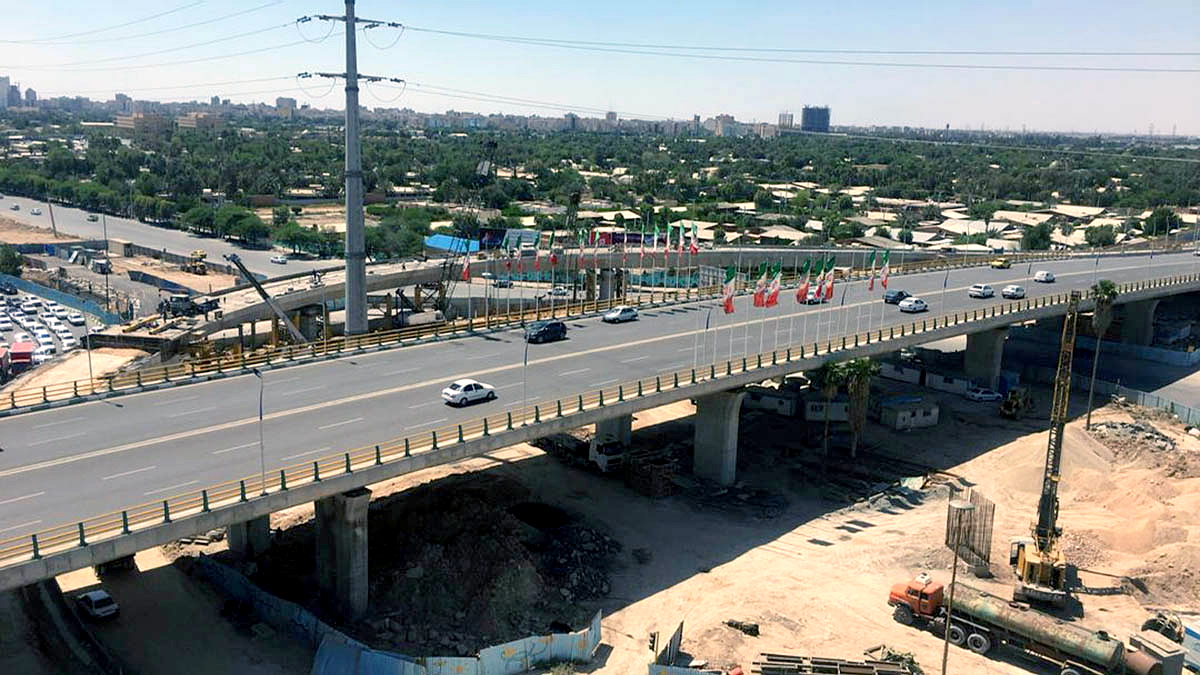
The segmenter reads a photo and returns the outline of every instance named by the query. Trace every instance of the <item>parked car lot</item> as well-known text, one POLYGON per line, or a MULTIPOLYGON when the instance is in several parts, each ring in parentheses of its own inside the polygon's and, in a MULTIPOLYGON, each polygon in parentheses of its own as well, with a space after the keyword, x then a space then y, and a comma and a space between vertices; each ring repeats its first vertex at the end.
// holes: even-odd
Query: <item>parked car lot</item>
POLYGON ((38 366, 81 347, 89 331, 99 325, 94 323, 90 328, 85 315, 51 300, 47 300, 25 293, 0 296, 0 343, 10 347, 18 343, 31 343, 35 345, 31 357, 33 366, 38 366))

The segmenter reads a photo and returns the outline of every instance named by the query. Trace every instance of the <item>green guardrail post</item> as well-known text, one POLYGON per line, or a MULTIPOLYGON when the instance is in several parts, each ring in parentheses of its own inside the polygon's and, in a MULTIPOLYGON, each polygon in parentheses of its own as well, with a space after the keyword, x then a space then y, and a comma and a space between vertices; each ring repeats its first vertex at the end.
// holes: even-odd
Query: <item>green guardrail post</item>
MULTIPOLYGON (((625 401, 623 390, 623 385, 618 384, 618 401, 625 401)), ((693 382, 694 380, 694 369, 693 371, 693 382)))
POLYGON ((85 530, 83 522, 79 522, 77 525, 78 529, 78 539, 80 547, 85 547, 87 544, 85 536, 85 530))
POLYGON ((483 420, 482 431, 482 435, 486 437, 490 435, 489 431, 488 418, 484 416, 483 420))
POLYGON ((130 534, 131 531, 129 527, 129 523, 127 511, 123 510, 121 513, 122 523, 122 534, 130 534))
POLYGON ((506 413, 507 421, 507 430, 513 430, 513 424, 512 415, 511 411, 506 413))
POLYGON ((463 428, 461 424, 457 424, 457 443, 463 443, 464 439, 463 428))
POLYGON ((245 480, 240 480, 239 483, 240 501, 243 502, 247 501, 247 496, 246 489, 245 480))
POLYGON ((847 345, 846 336, 842 336, 841 339, 841 349, 846 349, 847 345))
MULTIPOLYGON (((286 477, 286 472, 284 469, 280 469, 280 490, 287 490, 286 477)), ((263 489, 265 493, 266 487, 264 484, 263 489)))
POLYGON ((714 379, 716 378, 715 369, 715 364, 710 364, 710 369, 709 380, 714 379))
POLYGON ((696 384, 697 380, 696 377, 696 369, 693 367, 691 370, 691 384, 696 384))
POLYGON ((202 489, 202 512, 210 512, 208 493, 207 489, 202 489))
POLYGON ((380 445, 376 444, 374 448, 375 464, 378 465, 382 464, 382 460, 381 451, 380 445))
POLYGON ((854 347, 858 347, 859 345, 859 338, 858 334, 855 334, 854 339, 854 347))
POLYGON ((728 359, 726 362, 726 376, 731 376, 732 372, 732 362, 728 359))
POLYGON ((404 440, 404 457, 411 457, 410 447, 410 443, 409 438, 406 437, 404 440))
POLYGON ((742 358, 742 372, 746 372, 748 368, 747 363, 747 359, 744 355, 742 358))
POLYGON ((345 455, 345 473, 352 473, 351 459, 349 451, 345 455))
POLYGON ((136 379, 136 383, 138 387, 143 386, 142 375, 141 371, 135 371, 136 379))
POLYGON ((438 450, 437 435, 436 430, 431 432, 432 444, 431 450, 438 450))
POLYGON ((678 388, 679 386, 679 379, 678 372, 674 372, 676 373, 673 373, 673 388, 678 388))
POLYGON ((171 521, 169 505, 169 501, 164 499, 162 503, 163 517, 163 521, 166 523, 170 523, 171 521))
POLYGON ((73 397, 77 398, 79 396, 78 387, 78 380, 75 380, 72 382, 73 386, 73 397))
POLYGON ((313 462, 313 478, 314 482, 320 482, 321 480, 319 468, 319 461, 315 460, 313 462))
POLYGON ((582 412, 584 409, 583 399, 583 395, 581 393, 577 398, 578 408, 578 412, 582 412))
POLYGON ((561 399, 557 399, 555 403, 556 403, 556 417, 563 417, 563 408, 561 399))
POLYGON ((637 397, 642 397, 644 394, 643 389, 643 385, 642 380, 639 379, 637 382, 637 397))
POLYGON ((41 558, 37 536, 37 534, 31 534, 32 557, 36 560, 41 558))
POLYGON ((541 423, 540 414, 540 406, 535 403, 534 410, 534 423, 541 423))
POLYGON ((599 397, 599 401, 598 403, 599 407, 603 407, 605 406, 604 397, 604 393, 602 389, 598 392, 599 397))
POLYGON ((662 390, 661 385, 661 376, 657 375, 655 377, 655 389, 656 393, 661 393, 662 390))

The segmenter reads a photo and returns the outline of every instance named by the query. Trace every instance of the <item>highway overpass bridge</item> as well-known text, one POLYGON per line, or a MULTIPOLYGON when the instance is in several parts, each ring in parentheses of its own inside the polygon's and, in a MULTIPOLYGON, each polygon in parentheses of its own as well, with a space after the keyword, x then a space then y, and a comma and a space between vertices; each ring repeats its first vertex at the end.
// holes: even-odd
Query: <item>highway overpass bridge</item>
POLYGON ((1159 298, 1200 290, 1196 257, 1177 254, 1045 262, 1058 277, 1057 284, 1027 284, 1027 269, 968 268, 894 277, 891 285, 927 299, 933 311, 924 315, 902 315, 859 282, 840 287, 835 305, 797 305, 786 290, 778 308, 751 309, 747 295, 738 299, 735 314, 725 316, 713 300, 644 312, 641 321, 610 326, 593 319, 571 320, 568 341, 527 347, 516 330, 302 363, 274 370, 75 405, 0 419, 0 537, 0 589, 12 588, 220 526, 230 526, 230 546, 250 555, 267 544, 266 515, 308 501, 317 502, 318 566, 322 589, 346 616, 359 616, 366 606, 366 485, 591 423, 626 429, 635 412, 689 398, 698 402, 694 468, 699 475, 726 484, 733 482, 741 386, 814 368, 827 361, 878 355, 952 336, 968 334, 968 365, 980 379, 993 376, 1007 325, 1063 315, 1069 289, 1085 289, 1100 277, 1118 282, 1127 340, 1146 341, 1159 298), (437 395, 447 381, 472 376, 494 384, 500 400, 464 409, 446 408, 437 395), (975 282, 1025 284, 1031 296, 1020 302, 967 299, 965 289, 975 282), (257 404, 261 390, 265 404, 260 428, 257 404))

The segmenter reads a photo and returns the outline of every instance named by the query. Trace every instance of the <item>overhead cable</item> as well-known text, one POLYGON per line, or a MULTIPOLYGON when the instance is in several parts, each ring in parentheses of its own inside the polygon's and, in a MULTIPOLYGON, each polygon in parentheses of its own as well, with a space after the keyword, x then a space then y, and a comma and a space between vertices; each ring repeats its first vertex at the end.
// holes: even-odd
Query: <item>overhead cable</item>
POLYGON ((51 42, 113 30, 149 21, 182 11, 204 3, 204 0, 199 0, 180 7, 137 19, 114 25, 85 31, 49 37, 24 40, 0 40, 4 43, 32 43, 51 42))
MULTIPOLYGON (((123 35, 112 37, 96 38, 84 40, 54 41, 66 44, 87 44, 106 43, 118 40, 131 40, 152 37, 220 22, 229 19, 255 12, 281 3, 285 0, 273 0, 264 4, 254 7, 196 22, 153 31, 129 35, 123 35)), ((38 43, 49 43, 47 39, 38 43)))

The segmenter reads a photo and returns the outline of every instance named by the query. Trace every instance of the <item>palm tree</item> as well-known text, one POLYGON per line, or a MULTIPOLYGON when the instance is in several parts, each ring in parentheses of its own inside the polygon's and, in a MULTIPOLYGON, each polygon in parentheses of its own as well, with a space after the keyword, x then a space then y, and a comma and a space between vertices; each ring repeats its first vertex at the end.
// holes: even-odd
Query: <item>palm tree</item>
POLYGON ((880 366, 869 358, 860 358, 852 360, 841 365, 842 374, 849 396, 849 423, 851 430, 851 458, 856 457, 857 447, 866 421, 869 402, 871 378, 880 371, 880 366))
POLYGON ((1091 323, 1095 333, 1096 341, 1089 391, 1085 429, 1090 429, 1091 416, 1093 403, 1094 389, 1098 367, 1099 354, 1102 340, 1112 321, 1112 310, 1113 304, 1119 292, 1116 286, 1112 281, 1106 279, 1097 281, 1090 289, 1095 302, 1091 323))
POLYGON ((813 374, 813 378, 820 388, 825 401, 824 412, 824 423, 823 452, 826 459, 830 456, 829 443, 832 401, 837 395, 841 385, 844 381, 844 369, 842 364, 831 362, 824 362, 813 374))

